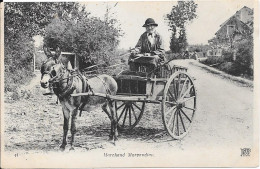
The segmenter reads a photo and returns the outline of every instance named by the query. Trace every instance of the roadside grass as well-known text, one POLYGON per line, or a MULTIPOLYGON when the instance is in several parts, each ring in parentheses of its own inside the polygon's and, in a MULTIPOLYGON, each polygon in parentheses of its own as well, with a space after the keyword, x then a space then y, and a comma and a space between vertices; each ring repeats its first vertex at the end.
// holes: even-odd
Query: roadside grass
POLYGON ((228 74, 225 72, 212 67, 210 67, 206 65, 196 62, 191 62, 191 64, 195 65, 204 69, 208 71, 213 74, 218 75, 226 79, 228 79, 243 85, 243 86, 252 88, 254 87, 253 85, 253 81, 241 77, 235 76, 228 74))

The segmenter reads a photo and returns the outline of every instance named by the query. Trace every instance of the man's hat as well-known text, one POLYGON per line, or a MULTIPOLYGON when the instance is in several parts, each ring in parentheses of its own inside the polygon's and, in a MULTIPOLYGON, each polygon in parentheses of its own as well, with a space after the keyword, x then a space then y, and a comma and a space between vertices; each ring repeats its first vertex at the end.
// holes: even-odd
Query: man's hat
POLYGON ((157 22, 156 24, 154 20, 155 19, 149 18, 145 21, 145 25, 144 23, 143 27, 146 27, 150 25, 158 26, 157 22))

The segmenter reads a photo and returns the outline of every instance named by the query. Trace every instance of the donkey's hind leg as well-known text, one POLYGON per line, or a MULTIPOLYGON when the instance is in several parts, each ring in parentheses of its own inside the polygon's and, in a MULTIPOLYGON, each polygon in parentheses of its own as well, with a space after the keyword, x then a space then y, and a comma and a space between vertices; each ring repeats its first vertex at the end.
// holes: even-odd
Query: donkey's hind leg
POLYGON ((115 142, 116 141, 118 136, 117 125, 117 118, 115 108, 113 105, 114 101, 111 101, 111 99, 108 103, 109 108, 111 113, 111 130, 112 130, 111 132, 113 141, 115 142))
POLYGON ((113 140, 113 130, 112 117, 109 112, 108 109, 108 103, 106 102, 102 107, 103 111, 107 114, 111 122, 111 128, 109 136, 109 140, 113 140))

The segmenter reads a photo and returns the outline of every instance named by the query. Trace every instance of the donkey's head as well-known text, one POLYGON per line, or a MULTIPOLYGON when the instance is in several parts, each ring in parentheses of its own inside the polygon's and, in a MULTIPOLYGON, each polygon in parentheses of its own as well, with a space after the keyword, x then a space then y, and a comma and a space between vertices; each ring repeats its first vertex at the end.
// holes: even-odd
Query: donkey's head
POLYGON ((48 58, 46 61, 44 61, 41 67, 41 82, 40 80, 41 85, 43 88, 47 88, 50 87, 50 83, 51 83, 55 80, 61 76, 62 76, 62 72, 64 72, 64 66, 59 60, 58 62, 58 57, 59 57, 61 52, 60 51, 59 47, 56 47, 55 53, 53 56, 49 49, 45 45, 44 47, 44 51, 48 58))

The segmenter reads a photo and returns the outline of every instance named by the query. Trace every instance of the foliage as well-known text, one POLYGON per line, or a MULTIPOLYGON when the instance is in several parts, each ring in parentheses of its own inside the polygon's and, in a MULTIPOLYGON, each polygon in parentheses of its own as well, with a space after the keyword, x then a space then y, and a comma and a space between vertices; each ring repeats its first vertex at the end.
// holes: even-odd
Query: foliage
POLYGON ((19 85, 24 83, 28 81, 32 74, 32 61, 34 49, 33 45, 33 41, 32 37, 36 35, 44 35, 44 29, 47 24, 56 16, 63 18, 69 15, 68 14, 73 12, 75 6, 79 6, 75 3, 64 3, 60 2, 50 3, 43 2, 39 3, 31 2, 22 3, 12 2, 6 2, 4 8, 4 33, 5 67, 5 91, 14 91, 19 85))
POLYGON ((28 2, 24 3, 10 2, 6 2, 5 5, 4 15, 5 15, 4 19, 5 25, 5 33, 6 33, 11 37, 16 34, 20 32, 22 32, 27 36, 31 38, 36 35, 40 34, 43 35, 44 33, 44 27, 49 24, 52 19, 56 16, 63 18, 67 16, 71 13, 73 13, 73 10, 79 6, 77 3, 71 2, 70 3, 60 2, 48 3, 50 2, 28 2))
POLYGON ((209 45, 197 44, 199 45, 189 45, 189 52, 195 52, 193 51, 198 52, 206 52, 211 49, 209 45))
POLYGON ((232 62, 233 60, 234 52, 230 50, 223 50, 222 52, 223 58, 225 62, 232 62))
POLYGON ((180 51, 179 42, 178 44, 178 39, 177 39, 175 34, 172 34, 170 42, 170 48, 173 53, 177 53, 180 51))
POLYGON ((5 84, 5 91, 13 91, 17 86, 17 84, 22 84, 28 81, 28 79, 32 74, 32 61, 34 48, 33 44, 28 37, 20 33, 19 36, 14 39, 12 39, 12 43, 10 44, 5 44, 5 61, 4 59, 5 65, 5 80, 4 78, 5 84))
POLYGON ((224 63, 224 57, 219 57, 213 56, 209 57, 209 55, 206 60, 202 61, 202 63, 209 65, 213 65, 218 64, 216 65, 223 63, 224 63))
POLYGON ((244 44, 240 44, 240 45, 236 54, 236 60, 234 62, 234 69, 237 70, 233 73, 236 75, 247 75, 253 77, 253 41, 251 40, 244 44))
POLYGON ((190 22, 197 17, 196 13, 197 5, 194 1, 178 1, 178 3, 177 5, 172 7, 172 9, 170 13, 166 15, 166 19, 168 22, 169 27, 172 32, 172 39, 170 49, 174 49, 171 51, 175 52, 177 51, 178 53, 181 49, 185 49, 187 46, 188 45, 186 37, 186 30, 185 26, 190 22), (179 35, 178 40, 177 42, 176 41, 176 35, 177 31, 179 35), (172 46, 175 42, 180 44, 172 46))
POLYGON ((115 50, 119 43, 118 39, 121 34, 121 30, 115 27, 116 21, 115 19, 108 19, 104 21, 94 17, 89 17, 87 12, 86 12, 84 7, 82 10, 78 11, 78 14, 75 14, 75 17, 68 18, 67 20, 63 20, 58 18, 54 18, 50 24, 46 28, 46 34, 44 38, 44 42, 50 46, 55 46, 56 43, 59 43, 62 51, 70 52, 74 52, 79 58, 82 62, 90 58, 96 62, 94 63, 104 63, 107 65, 111 64, 113 61, 112 59, 115 54, 115 50))
POLYGON ((204 63, 208 65, 215 65, 216 68, 232 75, 245 77, 249 79, 253 79, 253 39, 249 40, 244 43, 241 43, 238 47, 238 49, 235 54, 237 59, 233 60, 234 53, 235 52, 230 50, 226 51, 223 51, 223 56, 221 57, 207 57, 209 58, 202 63, 204 63))

